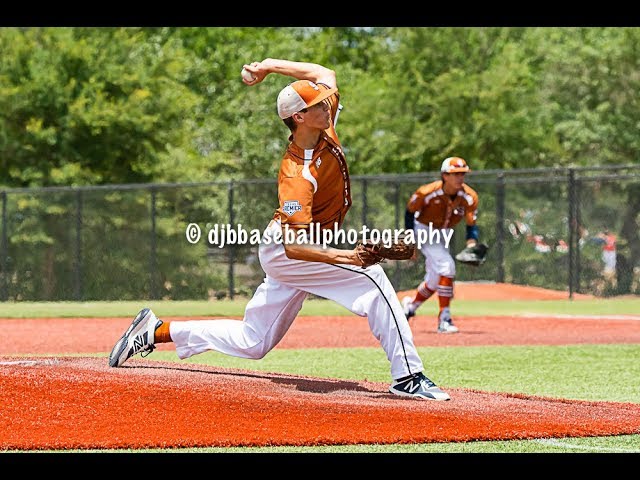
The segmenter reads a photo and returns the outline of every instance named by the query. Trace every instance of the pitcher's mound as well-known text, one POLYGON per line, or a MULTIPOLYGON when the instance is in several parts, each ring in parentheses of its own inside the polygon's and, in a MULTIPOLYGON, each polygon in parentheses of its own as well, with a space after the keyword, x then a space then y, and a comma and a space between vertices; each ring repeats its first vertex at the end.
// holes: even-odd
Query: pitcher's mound
POLYGON ((389 393, 387 383, 311 377, 286 374, 230 369, 198 364, 162 362, 134 359, 121 368, 108 368, 106 358, 64 357, 46 363, 40 358, 0 358, 0 391, 5 392, 0 419, 0 450, 43 450, 223 447, 430 443, 621 435, 640 433, 640 405, 631 403, 595 402, 443 387, 451 394, 451 401, 437 402, 401 398, 389 393))

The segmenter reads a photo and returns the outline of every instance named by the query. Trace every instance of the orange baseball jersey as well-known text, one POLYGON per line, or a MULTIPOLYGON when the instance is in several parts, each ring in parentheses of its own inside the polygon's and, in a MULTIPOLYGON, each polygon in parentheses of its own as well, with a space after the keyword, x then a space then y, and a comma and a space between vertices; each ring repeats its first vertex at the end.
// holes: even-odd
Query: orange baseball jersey
MULTIPOLYGON (((282 225, 288 224, 291 229, 309 228, 311 223, 319 223, 321 229, 334 229, 334 222, 341 226, 347 212, 352 205, 348 167, 335 130, 336 120, 340 109, 338 92, 328 98, 332 120, 330 128, 324 131, 321 140, 315 148, 306 150, 299 147, 292 142, 292 136, 288 137, 290 142, 281 162, 278 178, 278 186, 279 208, 275 211, 274 219, 280 219, 282 225)), ((323 84, 318 84, 319 88, 330 88, 323 84)))
POLYGON ((467 225, 472 226, 476 224, 477 217, 478 199, 477 192, 464 183, 463 188, 453 198, 442 191, 443 182, 439 180, 419 187, 407 202, 407 210, 416 214, 415 219, 424 224, 432 223, 434 228, 454 228, 464 217, 467 225))

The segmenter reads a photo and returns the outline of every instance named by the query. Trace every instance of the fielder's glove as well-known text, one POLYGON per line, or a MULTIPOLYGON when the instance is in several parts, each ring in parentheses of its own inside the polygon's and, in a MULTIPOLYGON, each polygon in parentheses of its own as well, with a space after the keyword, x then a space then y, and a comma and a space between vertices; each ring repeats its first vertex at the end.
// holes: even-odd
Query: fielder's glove
POLYGON ((461 263, 476 266, 480 266, 485 262, 488 251, 488 246, 483 243, 479 243, 465 248, 460 252, 456 255, 455 259, 461 263))
POLYGON ((415 253, 415 243, 411 241, 407 238, 408 232, 403 232, 397 236, 397 241, 390 244, 386 244, 381 241, 374 243, 369 241, 365 242, 359 241, 355 248, 356 253, 364 268, 375 264, 384 262, 386 260, 407 260, 412 258, 415 253))

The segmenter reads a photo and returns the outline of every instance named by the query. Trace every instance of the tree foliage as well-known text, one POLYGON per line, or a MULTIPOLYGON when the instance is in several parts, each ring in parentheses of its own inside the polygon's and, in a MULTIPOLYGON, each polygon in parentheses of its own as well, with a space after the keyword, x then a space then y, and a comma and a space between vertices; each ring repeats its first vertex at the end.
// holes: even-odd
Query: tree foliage
POLYGON ((289 79, 273 75, 252 89, 241 83, 239 73, 243 63, 275 57, 316 62, 336 69, 345 107, 338 127, 354 173, 411 172, 435 169, 444 156, 464 155, 476 169, 551 166, 635 163, 640 140, 637 136, 640 28, 472 27, 279 28, 275 27, 51 28, 2 28, 0 39, 0 186, 25 186, 206 180, 216 178, 261 178, 275 175, 288 132, 275 113, 275 97, 289 79))

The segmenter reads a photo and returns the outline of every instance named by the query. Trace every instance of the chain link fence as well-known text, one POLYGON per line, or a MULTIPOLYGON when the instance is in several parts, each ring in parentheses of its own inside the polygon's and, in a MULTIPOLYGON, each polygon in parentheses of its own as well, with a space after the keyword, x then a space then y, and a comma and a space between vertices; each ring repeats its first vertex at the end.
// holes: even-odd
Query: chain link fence
MULTIPOLYGON (((182 184, 153 184, 7 189, 0 190, 0 301, 78 301, 155 299, 194 300, 252 295, 264 276, 258 260, 256 239, 272 217, 278 201, 275 179, 182 184), (221 239, 232 230, 249 234, 246 243, 221 245, 221 239), (187 225, 197 223, 203 236, 192 244, 187 239, 187 225), (218 242, 209 242, 209 231, 218 232, 218 242)), ((490 246, 488 259, 482 267, 458 266, 457 280, 513 283, 565 291, 570 299, 575 292, 603 296, 640 294, 640 165, 587 168, 568 168, 470 172, 465 180, 480 196, 479 220, 480 238, 490 246), (615 236, 615 265, 608 269, 603 255, 606 231, 615 236)), ((353 205, 342 229, 403 229, 405 206, 412 193, 423 184, 439 179, 437 171, 420 175, 415 174, 352 176, 353 205)), ((383 265, 398 292, 415 288, 424 276, 424 261, 420 253, 415 261, 389 262, 383 265)), ((464 222, 456 228, 450 247, 453 254, 464 247, 464 222)), ((348 249, 354 244, 344 243, 337 245, 348 249)))

